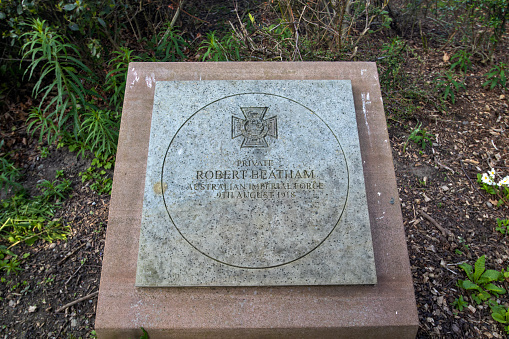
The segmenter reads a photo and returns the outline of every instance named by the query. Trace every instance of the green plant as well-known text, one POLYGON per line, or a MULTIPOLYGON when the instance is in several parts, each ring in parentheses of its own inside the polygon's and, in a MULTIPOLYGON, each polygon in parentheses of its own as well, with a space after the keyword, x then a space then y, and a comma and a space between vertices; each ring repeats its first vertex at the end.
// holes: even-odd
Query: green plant
POLYGON ((88 146, 91 151, 97 156, 102 155, 107 158, 114 155, 116 151, 118 136, 118 132, 120 123, 118 117, 112 111, 98 110, 92 109, 85 112, 81 130, 80 133, 80 139, 84 139, 84 144, 88 146))
POLYGON ((44 159, 48 157, 49 155, 49 151, 47 147, 41 147, 40 150, 41 154, 41 158, 44 159))
POLYGON ((42 141, 45 135, 48 141, 54 140, 58 137, 59 131, 58 127, 54 124, 53 120, 45 118, 47 117, 39 107, 34 107, 29 110, 30 113, 27 120, 29 122, 27 126, 27 132, 33 134, 39 129, 39 142, 43 142, 42 141))
MULTIPOLYGON (((46 135, 49 143, 53 142, 66 125, 70 117, 73 132, 76 136, 80 129, 78 110, 78 106, 85 107, 91 106, 86 99, 86 95, 98 96, 95 92, 85 89, 83 82, 93 83, 91 70, 73 55, 80 56, 76 46, 65 42, 64 37, 58 34, 43 21, 36 19, 29 25, 32 30, 21 36, 28 41, 23 45, 23 60, 31 60, 25 72, 31 79, 39 65, 42 65, 41 73, 33 89, 33 94, 37 96, 42 94, 39 107, 39 113, 34 117, 39 120, 33 131, 40 128, 40 141, 46 135), (42 120, 46 120, 45 124, 41 126, 42 120)), ((34 128, 34 123, 29 126, 34 128)))
POLYGON ((498 218, 496 219, 498 227, 497 225, 496 230, 497 231, 498 231, 503 234, 509 234, 509 219, 504 219, 498 218))
POLYGON ((91 166, 84 172, 80 172, 79 174, 81 177, 83 183, 90 182, 90 188, 100 194, 111 194, 112 184, 112 179, 106 171, 113 167, 114 162, 115 161, 103 158, 97 157, 92 160, 91 166))
MULTIPOLYGON (((18 190, 22 189, 22 186, 16 182, 21 176, 20 171, 16 168, 12 162, 7 159, 5 155, 0 156, 0 190, 6 190, 10 188, 13 189, 18 190)), ((0 140, 0 150, 4 144, 4 140, 0 140)))
POLYGON ((211 61, 226 61, 228 60, 226 52, 224 48, 216 37, 216 31, 208 33, 199 50, 205 50, 202 57, 202 61, 210 60, 211 61))
POLYGON ((460 298, 456 298, 452 304, 453 306, 461 312, 468 304, 463 298, 463 296, 458 297, 460 298))
POLYGON ((487 77, 487 82, 483 83, 483 87, 487 87, 491 90, 498 86, 504 89, 507 89, 507 80, 506 73, 507 65, 504 63, 500 63, 499 65, 495 65, 489 72, 483 75, 487 77))
POLYGON ((406 49, 407 43, 402 41, 399 37, 391 39, 390 43, 384 43, 382 47, 382 54, 379 59, 383 69, 380 77, 382 86, 387 89, 395 87, 401 87, 405 79, 405 73, 401 71, 403 63, 405 59, 403 54, 406 49))
POLYGON ((117 56, 110 60, 108 64, 113 69, 106 75, 105 90, 106 92, 110 93, 110 104, 116 111, 120 113, 122 109, 122 106, 125 93, 126 82, 129 62, 142 61, 140 57, 132 55, 133 51, 125 47, 121 47, 119 51, 114 51, 113 54, 117 56))
POLYGON ((10 248, 21 242, 31 245, 39 239, 50 242, 60 239, 65 240, 70 228, 69 226, 65 226, 57 219, 53 219, 58 203, 50 202, 52 194, 44 196, 45 189, 41 195, 30 198, 23 192, 17 194, 12 197, 1 202, 2 212, 0 215, 0 237, 7 242, 11 243, 10 248))
POLYGON ((16 274, 21 270, 20 266, 20 262, 17 259, 18 256, 14 253, 9 250, 6 246, 0 245, 0 270, 1 270, 5 271, 8 275, 12 273, 16 274))
POLYGON ((422 128, 421 129, 422 123, 418 123, 414 129, 413 129, 404 145, 403 150, 404 153, 409 140, 415 143, 420 146, 424 151, 427 145, 432 145, 432 138, 434 137, 433 134, 427 132, 426 129, 422 128))
POLYGON ((58 179, 56 178, 64 177, 64 173, 63 170, 56 170, 55 178, 58 179))
POLYGON ((477 174, 478 183, 481 185, 481 189, 485 191, 489 194, 497 197, 498 201, 497 205, 500 206, 505 203, 505 204, 509 204, 509 175, 496 182, 496 177, 497 173, 493 168, 487 173, 477 174))
MULTIPOLYGON (((507 309, 503 306, 493 302, 492 301, 489 305, 492 312, 491 317, 496 321, 503 324, 509 324, 509 309, 507 309)), ((504 329, 509 335, 509 325, 505 326, 504 325, 504 329)))
POLYGON ((56 180, 52 182, 47 180, 44 180, 36 186, 42 190, 42 198, 47 201, 50 202, 56 201, 60 199, 65 199, 67 193, 71 191, 70 183, 71 183, 68 179, 64 179, 60 181, 56 180))
POLYGON ((452 72, 448 71, 444 75, 440 77, 437 83, 437 90, 442 93, 441 100, 446 102, 449 98, 451 101, 454 105, 456 98, 456 94, 460 89, 464 89, 466 88, 464 83, 456 79, 452 72))
POLYGON ((472 56, 472 54, 466 50, 462 49, 458 51, 449 59, 454 63, 452 63, 450 69, 453 70, 458 67, 463 73, 466 73, 471 67, 472 63, 470 59, 472 56), (452 61, 457 60, 454 62, 452 61))
POLYGON ((184 51, 189 45, 178 30, 170 26, 169 22, 164 33, 156 34, 153 35, 152 39, 146 42, 146 48, 150 51, 140 57, 145 61, 160 62, 170 62, 183 61, 185 58, 184 51))
POLYGON ((494 284, 492 282, 500 280, 502 278, 501 273, 495 270, 486 270, 485 265, 485 254, 484 256, 479 257, 474 266, 474 268, 470 265, 466 263, 459 264, 459 267, 465 271, 468 279, 464 280, 458 280, 457 285, 462 288, 473 293, 471 296, 474 301, 478 304, 489 299, 492 293, 496 296, 507 293, 505 289, 494 284))

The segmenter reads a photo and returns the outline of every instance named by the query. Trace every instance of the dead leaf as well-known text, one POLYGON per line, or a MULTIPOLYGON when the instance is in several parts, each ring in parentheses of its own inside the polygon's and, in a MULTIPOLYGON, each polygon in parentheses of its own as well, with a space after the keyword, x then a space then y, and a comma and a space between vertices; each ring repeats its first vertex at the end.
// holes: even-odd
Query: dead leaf
POLYGON ((450 57, 448 53, 446 52, 444 52, 443 59, 444 62, 447 63, 449 61, 450 57))

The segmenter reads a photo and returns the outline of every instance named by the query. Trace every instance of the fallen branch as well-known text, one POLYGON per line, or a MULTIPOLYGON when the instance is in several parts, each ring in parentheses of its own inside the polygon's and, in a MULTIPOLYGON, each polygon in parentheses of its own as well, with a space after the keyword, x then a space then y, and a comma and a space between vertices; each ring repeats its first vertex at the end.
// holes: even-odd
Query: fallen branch
POLYGON ((84 301, 88 299, 90 299, 97 296, 99 292, 100 291, 96 291, 84 297, 80 298, 61 307, 56 310, 55 313, 58 313, 68 308, 69 307, 74 305, 82 301, 84 301))
POLYGON ((435 227, 441 231, 444 236, 454 236, 454 234, 452 232, 438 224, 433 218, 424 212, 425 211, 420 210, 419 213, 427 220, 432 223, 435 227))

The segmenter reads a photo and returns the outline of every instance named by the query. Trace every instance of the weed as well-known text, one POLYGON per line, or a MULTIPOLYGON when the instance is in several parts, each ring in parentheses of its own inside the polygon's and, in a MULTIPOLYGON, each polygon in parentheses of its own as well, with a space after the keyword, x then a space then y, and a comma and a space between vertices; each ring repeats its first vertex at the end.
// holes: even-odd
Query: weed
POLYGON ((31 199, 27 197, 25 193, 18 193, 14 196, 1 202, 3 212, 0 216, 0 237, 10 243, 10 248, 21 242, 31 245, 40 239, 50 242, 60 239, 65 240, 70 228, 69 226, 65 226, 57 219, 53 219, 57 205, 59 204, 52 201, 57 197, 62 198, 63 194, 62 191, 67 191, 67 189, 57 188, 59 184, 49 183, 54 187, 50 189, 43 187, 43 195, 36 196, 31 199))
POLYGON ((225 50, 215 35, 217 33, 215 31, 207 33, 206 39, 202 42, 202 46, 198 50, 205 50, 202 57, 202 61, 210 60, 211 61, 228 61, 227 55, 225 50))
POLYGON ((55 177, 56 179, 62 177, 64 177, 64 173, 63 170, 56 170, 56 174, 55 177))
POLYGON ((167 28, 164 34, 153 35, 152 39, 146 42, 146 46, 150 53, 140 56, 144 61, 161 62, 170 62, 183 61, 185 58, 184 51, 188 46, 188 44, 177 29, 172 28, 168 22, 167 28))
MULTIPOLYGON (((489 305, 492 312, 492 318, 496 321, 503 324, 509 324, 509 309, 505 308, 505 307, 494 302, 491 302, 489 305)), ((509 325, 505 326, 504 325, 504 329, 509 335, 509 325)))
POLYGON ((41 147, 40 150, 41 158, 44 159, 48 157, 49 155, 49 151, 47 147, 41 147))
POLYGON ((422 124, 423 123, 418 123, 414 129, 413 129, 408 138, 403 148, 403 152, 405 152, 408 141, 411 141, 415 143, 420 146, 424 151, 427 145, 432 145, 432 138, 434 137, 433 134, 427 132, 426 129, 421 128, 422 124))
POLYGON ((67 193, 71 191, 70 180, 64 179, 60 181, 56 180, 52 182, 47 180, 44 180, 37 185, 42 191, 42 197, 45 201, 50 202, 58 201, 60 199, 65 200, 67 193))
POLYGON ((80 172, 79 174, 81 177, 83 183, 87 182, 91 182, 90 188, 100 194, 111 194, 112 184, 112 179, 107 174, 106 170, 113 168, 113 160, 110 160, 102 158, 94 158, 92 162, 90 167, 84 172, 80 172))
POLYGON ((384 43, 382 47, 382 54, 379 60, 384 69, 380 77, 381 85, 387 89, 394 87, 400 87, 405 79, 405 74, 401 70, 404 60, 403 52, 405 51, 407 44, 397 37, 390 40, 390 43, 384 43))
POLYGON ((50 144, 54 141, 71 117, 74 135, 77 135, 80 127, 78 113, 78 105, 85 107, 90 106, 84 96, 88 94, 97 96, 97 94, 84 88, 83 82, 93 82, 91 70, 71 54, 79 56, 79 52, 75 46, 65 42, 64 37, 58 34, 43 21, 36 19, 29 25, 32 30, 21 36, 28 41, 23 45, 23 60, 30 60, 30 64, 25 72, 31 80, 38 65, 42 65, 41 73, 33 89, 33 95, 43 94, 40 102, 38 119, 47 121, 46 126, 54 129, 55 134, 48 133, 52 130, 40 128, 40 142, 45 134, 50 144), (49 78, 50 83, 44 87, 49 78), (52 96, 55 91, 55 96, 48 100, 52 96), (89 76, 83 76, 80 72, 89 76))
POLYGON ((455 68, 459 68, 461 72, 466 73, 471 67, 472 63, 470 59, 472 56, 472 54, 466 50, 461 50, 457 51, 451 58, 451 62, 455 60, 455 62, 451 64, 450 70, 454 70, 455 68))
POLYGON ((33 134, 39 129, 39 142, 43 142, 42 141, 45 135, 47 137, 48 141, 56 139, 59 133, 59 129, 58 128, 51 119, 47 119, 45 115, 41 109, 37 107, 33 107, 30 111, 27 121, 29 122, 27 126, 27 132, 33 134))
POLYGON ((142 60, 140 57, 132 55, 132 50, 122 46, 119 51, 114 51, 115 57, 108 62, 109 66, 113 68, 106 76, 105 91, 110 93, 110 105, 113 106, 116 111, 120 113, 122 109, 123 99, 124 99, 127 75, 128 67, 129 63, 142 60))
POLYGON ((458 266, 465 271, 468 279, 464 280, 458 280, 457 285, 466 290, 474 292, 471 296, 474 301, 478 304, 489 299, 492 293, 496 296, 507 293, 505 289, 494 284, 491 282, 500 280, 502 278, 501 273, 495 270, 485 270, 485 255, 483 255, 475 262, 474 268, 470 265, 466 263, 463 263, 458 266))
POLYGON ((452 72, 448 71, 442 76, 439 79, 436 86, 437 90, 442 93, 441 99, 444 102, 450 99, 451 103, 454 104, 456 100, 456 94, 460 89, 464 89, 466 88, 464 83, 460 81, 455 78, 452 72))
MULTIPOLYGON (((12 162, 7 159, 5 155, 0 157, 0 190, 14 189, 18 190, 22 189, 22 186, 16 182, 21 176, 20 171, 16 168, 12 162)), ((0 150, 3 146, 4 140, 0 140, 0 150)))
POLYGON ((20 270, 21 272, 20 263, 17 259, 18 256, 9 250, 6 246, 2 245, 0 245, 0 270, 1 270, 5 271, 8 275, 12 273, 17 274, 20 270))
POLYGON ((460 298, 456 298, 452 304, 453 306, 461 312, 468 304, 463 298, 463 296, 458 297, 460 298))
POLYGON ((503 234, 509 234, 509 219, 504 219, 498 218, 496 219, 498 227, 497 225, 496 230, 497 231, 498 231, 503 234))
POLYGON ((85 139, 84 142, 96 156, 100 154, 107 158, 114 155, 116 152, 118 138, 119 122, 118 116, 115 116, 112 111, 99 110, 91 109, 84 112, 84 120, 81 127, 80 134, 80 139, 85 139))
POLYGON ((483 87, 489 87, 490 90, 492 90, 497 86, 498 86, 504 89, 507 89, 507 82, 506 71, 507 65, 504 63, 500 63, 499 65, 495 65, 490 71, 483 76, 487 76, 487 80, 484 84, 483 82, 483 87))

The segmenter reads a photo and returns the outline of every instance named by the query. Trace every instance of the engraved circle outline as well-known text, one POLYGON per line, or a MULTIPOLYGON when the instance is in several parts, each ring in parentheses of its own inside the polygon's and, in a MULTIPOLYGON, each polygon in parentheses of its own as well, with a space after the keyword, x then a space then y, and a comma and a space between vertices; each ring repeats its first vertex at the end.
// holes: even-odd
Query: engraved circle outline
POLYGON ((263 269, 274 268, 290 264, 310 254, 323 244, 330 236, 334 231, 338 225, 344 213, 348 201, 350 186, 350 179, 348 162, 346 158, 345 153, 341 144, 335 133, 323 119, 311 109, 295 100, 280 95, 260 92, 247 92, 245 93, 241 93, 229 95, 213 101, 200 108, 185 120, 175 133, 172 138, 166 150, 163 161, 161 171, 161 184, 163 181, 165 164, 167 155, 174 140, 181 130, 194 116, 207 107, 222 100, 232 97, 246 95, 265 95, 272 96, 288 100, 303 107, 315 115, 329 130, 336 140, 342 153, 347 175, 347 188, 346 197, 337 221, 336 222, 329 233, 314 247, 302 255, 289 261, 275 265, 263 266, 256 266, 256 267, 231 264, 213 257, 198 248, 184 236, 174 221, 167 205, 164 192, 162 195, 161 194, 166 211, 171 222, 182 238, 193 248, 201 254, 216 262, 232 267, 244 269, 263 269))

